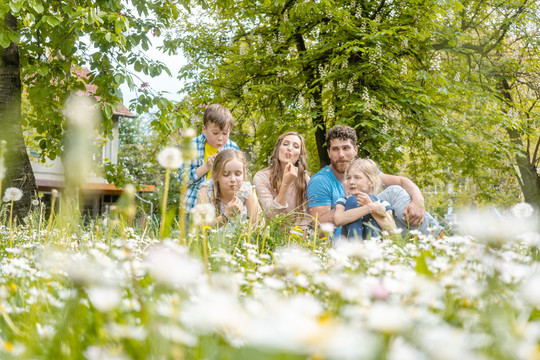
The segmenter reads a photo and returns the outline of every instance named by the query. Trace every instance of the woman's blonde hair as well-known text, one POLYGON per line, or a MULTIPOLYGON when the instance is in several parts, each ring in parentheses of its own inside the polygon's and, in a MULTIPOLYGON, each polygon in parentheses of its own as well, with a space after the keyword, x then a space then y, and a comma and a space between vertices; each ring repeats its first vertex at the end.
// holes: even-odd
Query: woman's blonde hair
POLYGON ((367 159, 357 158, 352 161, 348 166, 345 172, 345 177, 346 179, 349 173, 352 169, 359 169, 368 179, 372 184, 372 185, 368 192, 372 194, 377 194, 382 188, 382 183, 380 179, 378 166, 373 160, 367 159))
POLYGON ((307 165, 306 158, 307 152, 305 144, 305 140, 303 136, 297 132, 291 131, 283 134, 279 137, 276 143, 272 154, 270 158, 270 164, 266 169, 270 169, 270 182, 275 196, 280 188, 283 177, 283 170, 279 160, 279 150, 284 138, 290 135, 297 136, 300 140, 300 154, 298 160, 294 165, 298 167, 298 175, 293 185, 297 188, 297 204, 301 205, 307 203, 307 183, 305 176, 307 169, 307 165))
POLYGON ((246 163, 246 158, 243 152, 235 149, 228 149, 219 151, 215 158, 213 163, 211 176, 214 184, 213 188, 214 194, 214 204, 217 212, 219 213, 219 203, 221 200, 221 190, 219 180, 224 171, 226 164, 232 160, 237 159, 241 161, 243 165, 244 178, 243 181, 247 180, 246 163))

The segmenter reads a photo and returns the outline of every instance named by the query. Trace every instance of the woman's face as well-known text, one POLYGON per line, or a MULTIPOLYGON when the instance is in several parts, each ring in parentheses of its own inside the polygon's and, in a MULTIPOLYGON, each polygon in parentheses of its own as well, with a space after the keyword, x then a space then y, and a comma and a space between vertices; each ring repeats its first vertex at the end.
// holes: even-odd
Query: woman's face
POLYGON ((279 147, 278 152, 278 158, 281 164, 287 164, 289 161, 294 164, 298 161, 299 157, 301 154, 301 140, 298 136, 294 135, 286 135, 283 139, 279 147))
POLYGON ((244 179, 244 165, 239 159, 235 158, 225 164, 222 172, 219 178, 219 182, 220 190, 223 195, 228 195, 235 194, 238 189, 242 186, 244 179))
POLYGON ((366 193, 370 193, 372 189, 373 184, 361 170, 353 167, 347 174, 346 179, 346 188, 349 195, 356 195, 360 192, 366 193))

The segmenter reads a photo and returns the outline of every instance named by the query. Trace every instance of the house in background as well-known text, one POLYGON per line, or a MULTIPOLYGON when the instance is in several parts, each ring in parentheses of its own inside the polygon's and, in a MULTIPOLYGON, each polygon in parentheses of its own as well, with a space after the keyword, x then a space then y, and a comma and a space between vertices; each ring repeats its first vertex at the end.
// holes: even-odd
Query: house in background
MULTIPOLYGON (((111 206, 115 203, 122 191, 122 189, 110 184, 102 177, 95 174, 92 174, 81 188, 81 195, 80 200, 81 210, 86 216, 96 217, 101 214, 109 212, 111 206)), ((38 154, 31 152, 30 157, 32 168, 34 172, 38 193, 43 194, 45 203, 49 203, 52 190, 55 189, 61 194, 65 187, 64 168, 60 157, 53 160, 48 160, 44 163, 37 161, 38 154)), ((96 147, 100 150, 92 156, 97 163, 103 161, 109 161, 113 164, 117 164, 118 159, 119 137, 119 127, 122 120, 137 117, 121 104, 113 113, 113 139, 103 138, 95 139, 96 147)), ((86 95, 91 95, 95 94, 96 86, 92 84, 86 84, 86 95)), ((155 192, 155 185, 147 185, 138 191, 141 192, 155 192)), ((83 78, 87 78, 89 72, 86 68, 76 73, 83 78)))

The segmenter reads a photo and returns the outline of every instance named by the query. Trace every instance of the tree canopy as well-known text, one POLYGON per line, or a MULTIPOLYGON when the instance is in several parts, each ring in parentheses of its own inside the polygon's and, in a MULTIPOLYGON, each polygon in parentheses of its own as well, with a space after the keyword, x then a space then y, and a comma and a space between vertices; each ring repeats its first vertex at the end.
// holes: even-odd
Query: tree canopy
MULTIPOLYGON (((168 33, 167 49, 181 48, 190 61, 181 74, 189 83, 188 94, 195 103, 220 102, 227 104, 233 109, 242 126, 251 128, 264 153, 268 154, 278 135, 286 129, 294 128, 308 135, 310 152, 318 155, 318 161, 312 161, 313 169, 328 162, 324 145, 324 132, 336 123, 352 125, 360 137, 360 156, 368 156, 379 162, 384 171, 393 172, 405 165, 406 173, 426 184, 458 177, 474 179, 482 196, 493 196, 500 179, 493 172, 501 170, 520 178, 525 199, 538 205, 540 201, 525 190, 539 184, 536 172, 526 182, 519 159, 526 157, 526 137, 538 144, 529 110, 529 119, 516 120, 516 111, 509 117, 509 109, 513 107, 502 85, 506 77, 510 92, 518 91, 517 76, 526 76, 538 79, 531 64, 538 49, 536 30, 538 3, 531 1, 486 1, 482 0, 414 1, 304 1, 221 1, 203 5, 192 11, 182 11, 175 31, 168 33)), ((539 161, 529 156, 529 171, 539 161)), ((532 106, 535 96, 527 100, 532 106)), ((260 157, 261 167, 266 158, 260 157)))

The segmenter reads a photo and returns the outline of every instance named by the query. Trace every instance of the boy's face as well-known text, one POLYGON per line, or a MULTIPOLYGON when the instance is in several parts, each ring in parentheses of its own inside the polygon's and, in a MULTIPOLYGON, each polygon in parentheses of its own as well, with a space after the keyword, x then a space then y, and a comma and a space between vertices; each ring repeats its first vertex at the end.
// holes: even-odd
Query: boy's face
POLYGON ((226 144, 229 138, 230 132, 230 128, 226 129, 221 129, 217 124, 209 122, 207 127, 202 126, 202 133, 206 136, 206 140, 212 147, 219 148, 226 144))

